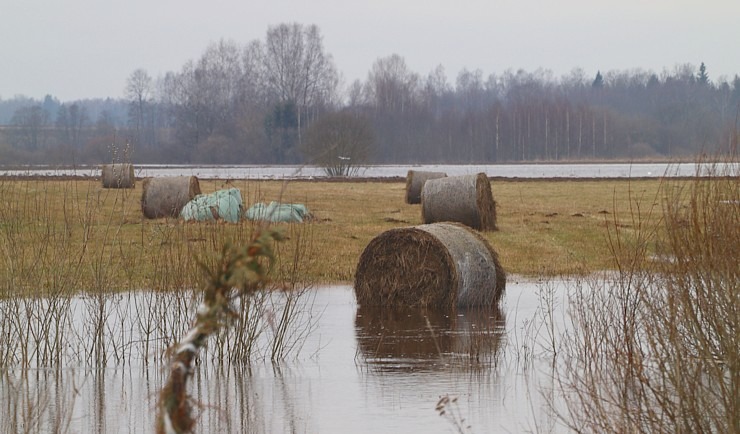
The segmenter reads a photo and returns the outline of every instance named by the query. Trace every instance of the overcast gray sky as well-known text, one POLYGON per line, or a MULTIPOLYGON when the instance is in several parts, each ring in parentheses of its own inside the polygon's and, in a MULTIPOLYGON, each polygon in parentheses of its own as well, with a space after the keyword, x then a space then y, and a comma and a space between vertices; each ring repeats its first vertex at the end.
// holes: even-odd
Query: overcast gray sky
POLYGON ((452 84, 462 68, 499 74, 509 69, 550 69, 557 78, 580 66, 588 76, 607 71, 640 68, 658 73, 684 63, 706 64, 711 79, 740 74, 740 0, 444 0, 309 0, 137 0, 115 1, 93 0, 0 0, 0 97, 6 100, 18 94, 40 99, 50 93, 63 101, 97 97, 121 97, 127 77, 137 68, 145 68, 154 78, 168 71, 178 71, 186 61, 200 57, 208 45, 223 38, 243 44, 264 37, 269 25, 293 22, 318 25, 324 38, 324 46, 347 82, 365 78, 375 60, 396 53, 404 57, 410 70, 425 76, 440 63, 452 84))

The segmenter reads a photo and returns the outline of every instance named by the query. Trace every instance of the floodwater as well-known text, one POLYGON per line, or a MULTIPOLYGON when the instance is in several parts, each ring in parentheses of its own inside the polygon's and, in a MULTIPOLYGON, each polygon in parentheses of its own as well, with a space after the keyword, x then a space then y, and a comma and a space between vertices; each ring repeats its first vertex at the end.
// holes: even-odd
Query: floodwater
MULTIPOLYGON (((459 414, 473 433, 543 431, 561 431, 547 404, 547 390, 551 390, 550 359, 542 349, 536 326, 541 311, 543 284, 510 276, 505 296, 499 308, 482 311, 458 312, 454 315, 414 311, 381 311, 358 307, 351 286, 319 287, 301 299, 313 322, 310 333, 298 351, 279 363, 261 360, 247 364, 214 363, 205 355, 194 375, 191 392, 199 404, 201 412, 196 432, 231 433, 440 433, 459 432, 447 416, 440 416, 434 408, 443 395, 457 400, 447 408, 446 415, 459 414)), ((31 432, 51 432, 60 420, 69 425, 69 432, 134 433, 153 431, 157 393, 166 376, 160 363, 143 363, 141 358, 133 357, 114 364, 111 357, 104 369, 83 361, 63 364, 60 368, 22 370, 14 367, 0 378, 0 392, 9 400, 0 407, 0 421, 17 420, 24 407, 24 397, 41 409, 40 423, 31 432)), ((120 307, 106 315, 112 335, 128 328, 129 311, 120 307)), ((548 282, 554 306, 563 307, 567 281, 548 282)), ((144 293, 135 293, 119 299, 140 309, 144 293)), ((75 316, 96 310, 77 306, 75 316)), ((84 328, 85 320, 77 320, 78 326, 84 328)))
MULTIPOLYGON (((584 163, 582 164, 520 164, 468 165, 373 165, 360 167, 356 176, 372 178, 406 177, 408 170, 445 172, 450 176, 484 173, 490 177, 517 178, 629 178, 688 177, 706 173, 711 164, 677 163, 584 163)), ((245 165, 136 165, 135 173, 137 177, 181 176, 195 176, 205 179, 318 179, 327 177, 321 167, 288 165, 279 166, 245 165)), ((0 176, 78 176, 99 177, 99 167, 81 167, 77 168, 29 166, 25 168, 0 168, 0 176)), ((734 165, 736 170, 740 163, 719 163, 718 168, 734 165)))

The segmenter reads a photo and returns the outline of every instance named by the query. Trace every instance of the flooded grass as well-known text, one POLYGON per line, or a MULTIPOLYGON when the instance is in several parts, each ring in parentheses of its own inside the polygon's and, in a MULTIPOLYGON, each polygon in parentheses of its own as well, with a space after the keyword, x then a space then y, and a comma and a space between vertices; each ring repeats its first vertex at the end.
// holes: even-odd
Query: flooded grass
MULTIPOLYGON (((165 350, 184 334, 190 326, 202 297, 198 293, 189 291, 162 292, 140 291, 130 293, 87 295, 55 299, 41 298, 16 298, 0 300, 0 332, 4 338, 0 344, 1 368, 53 369, 71 366, 92 368, 110 366, 159 364, 166 358, 165 350)), ((232 319, 232 327, 219 333, 206 349, 201 362, 245 364, 258 360, 283 360, 295 354, 316 320, 308 310, 312 296, 308 288, 298 292, 260 292, 251 297, 237 300, 238 316, 232 319)))
POLYGON ((686 185, 669 182, 663 187, 664 198, 658 205, 633 208, 634 231, 625 232, 617 225, 610 231, 611 251, 619 267, 610 279, 588 279, 569 289, 569 322, 566 333, 560 335, 560 354, 554 375, 561 402, 551 402, 567 427, 576 432, 715 433, 740 432, 740 300, 738 259, 740 255, 740 185, 737 171, 728 173, 715 171, 708 177, 686 185), (646 212, 661 215, 664 225, 642 224, 646 212), (651 256, 649 246, 658 246, 661 256, 651 256))
MULTIPOLYGON (((531 419, 524 394, 510 395, 511 388, 524 388, 514 362, 513 348, 507 344, 507 335, 520 326, 510 320, 515 309, 528 317, 537 305, 535 285, 527 280, 513 285, 510 294, 521 302, 502 305, 502 313, 468 311, 446 316, 431 312, 395 313, 376 320, 369 311, 358 309, 350 286, 322 287, 310 290, 312 296, 301 299, 298 307, 314 320, 310 334, 301 340, 301 346, 281 361, 270 362, 271 327, 267 326, 254 344, 259 351, 248 364, 220 357, 233 351, 239 327, 232 327, 230 332, 210 341, 195 370, 191 389, 199 414, 194 432, 264 433, 287 432, 407 432, 419 429, 432 433, 449 433, 446 421, 433 410, 441 395, 458 396, 458 409, 478 433, 505 427, 513 431, 531 419), (511 416, 503 406, 503 402, 518 408, 511 416)), ((140 336, 122 336, 132 344, 117 351, 124 356, 123 360, 109 355, 107 368, 87 364, 85 358, 72 358, 59 367, 37 369, 6 366, 0 385, 2 396, 16 396, 0 412, 0 424, 26 413, 25 400, 41 400, 32 413, 42 427, 30 432, 49 432, 58 410, 70 413, 69 432, 152 432, 158 391, 165 382, 162 352, 172 337, 155 330, 149 337, 150 356, 148 365, 141 358, 146 346, 145 327, 127 323, 121 328, 140 332, 140 336)), ((132 323, 147 316, 146 305, 171 306, 170 313, 178 302, 194 308, 199 300, 162 298, 164 293, 136 293, 106 296, 117 297, 106 310, 130 311, 126 316, 132 323)), ((117 314, 108 316, 111 331, 119 331, 120 318, 117 314)), ((70 301, 79 313, 86 313, 82 297, 70 301)), ((84 317, 75 322, 81 330, 69 333, 83 335, 84 317)), ((290 330, 305 330, 307 325, 298 323, 290 330)), ((119 340, 111 338, 110 350, 119 340)))
MULTIPOLYGON (((272 287, 234 300, 232 326, 215 334, 197 358, 191 391, 200 413, 197 432, 364 432, 421 430, 428 432, 552 431, 603 432, 738 432, 738 264, 739 217, 738 173, 716 173, 698 180, 586 181, 497 181, 491 186, 498 205, 499 232, 483 234, 499 253, 503 265, 512 275, 501 312, 379 312, 357 305, 349 287, 315 289, 316 283, 351 281, 358 256, 369 240, 388 228, 422 223, 418 206, 403 204, 403 183, 291 183, 287 191, 276 181, 203 181, 203 192, 238 186, 249 203, 277 198, 307 204, 315 219, 304 225, 279 225, 287 239, 277 249, 272 287)), ((94 181, 2 180, 0 194, 10 199, 0 211, 0 392, 3 397, 0 429, 9 432, 139 432, 153 429, 156 397, 165 379, 160 367, 170 359, 165 352, 187 332, 202 300, 200 263, 213 267, 225 242, 248 243, 255 230, 254 224, 184 223, 174 220, 145 220, 140 215, 137 190, 102 190, 94 181)))

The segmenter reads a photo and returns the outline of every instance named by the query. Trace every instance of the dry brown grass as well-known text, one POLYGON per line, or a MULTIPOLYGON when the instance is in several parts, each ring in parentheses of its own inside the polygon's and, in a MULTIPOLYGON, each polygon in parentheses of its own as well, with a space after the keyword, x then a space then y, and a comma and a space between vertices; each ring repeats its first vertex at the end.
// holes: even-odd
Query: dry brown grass
POLYGON ((562 362, 552 364, 560 398, 551 402, 565 424, 577 432, 614 433, 739 433, 740 429, 740 347, 738 328, 740 303, 738 257, 740 253, 740 173, 735 169, 715 169, 709 177, 688 182, 667 181, 663 187, 660 203, 654 206, 648 201, 639 211, 633 207, 633 224, 626 231, 621 227, 610 228, 610 247, 619 269, 605 278, 570 285, 568 306, 571 327, 559 338, 562 362), (658 257, 651 252, 651 246, 658 246, 658 257))
MULTIPOLYGON (((7 200, 0 212, 0 247, 3 258, 0 262, 0 283, 4 292, 58 290, 64 279, 66 289, 105 291, 142 288, 161 289, 197 286, 199 276, 193 258, 218 254, 224 241, 243 242, 249 239, 254 224, 186 223, 173 219, 146 220, 140 210, 141 182, 133 189, 116 190, 102 189, 98 180, 0 180, 0 193, 7 200)), ((492 188, 498 204, 498 224, 501 231, 482 234, 498 253, 506 272, 525 275, 555 275, 581 273, 613 268, 614 262, 607 243, 606 226, 618 225, 625 231, 632 230, 631 207, 635 198, 641 198, 643 203, 658 200, 660 180, 620 181, 597 181, 493 181, 492 188)), ((230 187, 240 188, 247 206, 258 201, 281 200, 306 204, 313 215, 313 220, 301 230, 294 225, 281 224, 289 239, 287 243, 310 241, 310 252, 305 256, 304 273, 307 280, 319 283, 351 283, 361 253, 371 239, 388 229, 422 224, 420 205, 405 204, 405 186, 404 182, 323 182, 293 181, 284 188, 283 182, 243 180, 200 180, 203 194, 230 187)), ((293 262, 277 260, 287 267, 293 262)))
MULTIPOLYGON (((632 230, 631 203, 641 197, 643 202, 657 200, 661 180, 625 181, 595 181, 493 181, 492 186, 493 194, 498 203, 498 224, 500 231, 482 234, 499 254, 503 265, 508 273, 527 275, 587 274, 593 271, 614 268, 614 263, 608 244, 606 227, 618 224, 625 231, 632 230)), ((420 205, 404 204, 405 185, 401 182, 395 183, 366 182, 358 183, 331 183, 293 182, 286 191, 286 200, 306 202, 317 219, 313 231, 316 247, 327 258, 313 270, 319 281, 351 281, 359 255, 372 238, 388 229, 422 224, 420 205)), ((278 183, 259 183, 261 192, 277 193, 278 183)))

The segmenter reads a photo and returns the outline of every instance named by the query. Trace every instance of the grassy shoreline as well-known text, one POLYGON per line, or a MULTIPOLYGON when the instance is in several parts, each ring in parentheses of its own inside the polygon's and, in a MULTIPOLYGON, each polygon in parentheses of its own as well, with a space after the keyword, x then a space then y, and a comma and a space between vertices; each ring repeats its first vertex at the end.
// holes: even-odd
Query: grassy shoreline
MULTIPOLYGON (((200 280, 197 261, 206 262, 219 253, 223 242, 241 242, 249 239, 254 223, 186 223, 173 219, 148 220, 142 217, 140 207, 141 181, 131 190, 102 189, 97 179, 26 179, 0 180, 0 194, 9 200, 0 213, 0 251, 5 257, 0 263, 0 282, 4 293, 22 291, 110 291, 147 288, 164 290, 196 286, 200 280)), ((659 223, 662 179, 556 180, 494 180, 491 187, 497 204, 499 232, 482 233, 498 253, 507 272, 527 276, 585 274, 614 267, 613 256, 609 249, 608 227, 628 232, 640 226, 659 223)), ((320 284, 352 282, 358 258, 371 239, 390 228, 422 224, 420 206, 404 203, 405 181, 309 181, 215 180, 201 179, 201 190, 205 193, 228 187, 240 188, 246 207, 258 201, 279 200, 306 204, 314 219, 304 224, 278 224, 289 238, 279 248, 277 280, 289 280, 288 275, 298 273, 299 280, 320 284), (290 270, 295 255, 300 255, 301 270, 290 270)), ((673 179, 672 186, 688 181, 673 179)))

